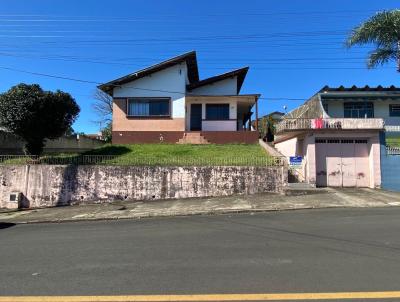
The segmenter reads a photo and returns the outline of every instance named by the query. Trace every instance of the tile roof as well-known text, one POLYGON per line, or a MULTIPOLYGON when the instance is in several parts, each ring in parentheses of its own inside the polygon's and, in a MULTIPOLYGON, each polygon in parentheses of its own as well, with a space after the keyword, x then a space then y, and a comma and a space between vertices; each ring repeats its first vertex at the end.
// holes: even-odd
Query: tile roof
POLYGON ((335 87, 330 87, 326 85, 319 91, 320 93, 327 92, 350 92, 354 91, 361 92, 380 92, 378 91, 387 92, 393 91, 396 92, 400 92, 400 88, 398 88, 393 85, 389 87, 384 87, 380 85, 376 87, 370 87, 367 85, 363 87, 358 87, 354 85, 350 87, 338 86, 340 87, 333 88, 335 87))

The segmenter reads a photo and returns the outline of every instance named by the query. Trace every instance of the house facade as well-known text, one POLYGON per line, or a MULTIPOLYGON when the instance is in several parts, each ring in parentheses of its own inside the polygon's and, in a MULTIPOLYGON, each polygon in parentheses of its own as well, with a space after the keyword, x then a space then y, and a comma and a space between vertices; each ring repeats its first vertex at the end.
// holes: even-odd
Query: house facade
POLYGON ((256 143, 258 138, 258 132, 250 125, 254 109, 257 116, 257 103, 259 95, 255 94, 247 95, 239 94, 242 85, 248 70, 248 67, 235 70, 202 80, 199 79, 197 60, 195 52, 189 52, 104 84, 100 85, 99 88, 113 97, 113 135, 112 139, 113 143, 145 143, 166 142, 173 143, 193 141, 198 142, 221 143, 256 143))
POLYGON ((400 127, 400 89, 393 86, 386 88, 380 86, 373 88, 367 87, 359 88, 354 86, 350 88, 331 88, 326 86, 302 105, 286 115, 276 128, 275 147, 283 154, 288 157, 296 157, 301 159, 301 164, 295 168, 299 180, 318 186, 353 187, 362 187, 379 188, 381 184, 381 148, 380 148, 382 133, 387 132, 398 131, 400 127))

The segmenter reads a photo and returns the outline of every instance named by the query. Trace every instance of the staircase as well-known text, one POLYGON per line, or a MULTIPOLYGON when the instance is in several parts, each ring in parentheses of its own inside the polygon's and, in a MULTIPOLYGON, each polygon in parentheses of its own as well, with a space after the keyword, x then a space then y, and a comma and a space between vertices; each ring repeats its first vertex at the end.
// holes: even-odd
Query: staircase
POLYGON ((181 138, 178 142, 178 144, 209 144, 208 140, 207 140, 202 136, 200 132, 185 132, 183 138, 181 138))

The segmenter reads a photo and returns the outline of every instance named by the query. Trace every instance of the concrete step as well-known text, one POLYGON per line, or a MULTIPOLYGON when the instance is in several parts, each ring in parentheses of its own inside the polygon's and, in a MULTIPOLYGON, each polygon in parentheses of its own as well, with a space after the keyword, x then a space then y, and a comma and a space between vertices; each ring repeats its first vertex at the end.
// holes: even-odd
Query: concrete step
POLYGON ((183 134, 185 135, 183 136, 191 137, 195 137, 202 136, 200 132, 187 132, 183 134))
POLYGON ((189 133, 184 133, 183 138, 181 138, 178 142, 178 144, 209 144, 209 142, 202 136, 200 132, 187 132, 189 133))
POLYGON ((315 194, 328 193, 329 190, 326 188, 317 188, 314 186, 307 183, 288 183, 288 185, 284 190, 284 194, 287 196, 295 196, 306 195, 315 194))

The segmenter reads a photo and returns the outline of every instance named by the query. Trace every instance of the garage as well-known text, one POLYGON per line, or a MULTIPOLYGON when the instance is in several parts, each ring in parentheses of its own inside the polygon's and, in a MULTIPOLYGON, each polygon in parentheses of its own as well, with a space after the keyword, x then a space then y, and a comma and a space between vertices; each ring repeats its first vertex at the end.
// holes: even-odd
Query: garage
POLYGON ((337 187, 370 187, 369 146, 367 139, 319 138, 315 138, 316 170, 316 185, 322 187, 328 186, 337 187))

